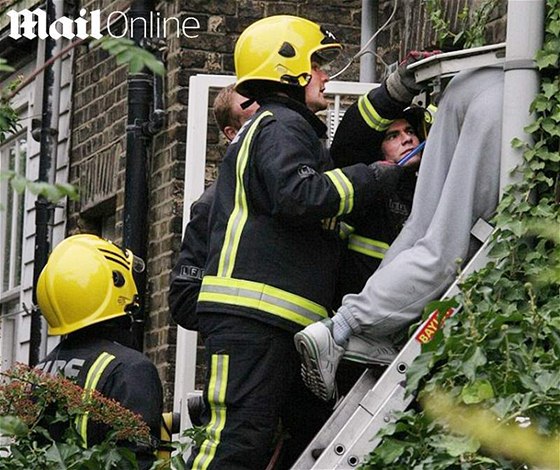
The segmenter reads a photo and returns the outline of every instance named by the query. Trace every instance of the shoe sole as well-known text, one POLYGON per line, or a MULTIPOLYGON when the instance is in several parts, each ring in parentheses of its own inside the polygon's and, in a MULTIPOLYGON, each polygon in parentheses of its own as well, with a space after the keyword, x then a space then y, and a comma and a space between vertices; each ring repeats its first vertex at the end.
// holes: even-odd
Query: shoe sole
POLYGON ((302 378, 305 384, 310 390, 314 394, 323 400, 327 401, 331 398, 327 396, 327 392, 325 382, 318 366, 318 360, 319 354, 314 341, 312 340, 304 334, 298 334, 296 337, 295 346, 302 359, 302 378))

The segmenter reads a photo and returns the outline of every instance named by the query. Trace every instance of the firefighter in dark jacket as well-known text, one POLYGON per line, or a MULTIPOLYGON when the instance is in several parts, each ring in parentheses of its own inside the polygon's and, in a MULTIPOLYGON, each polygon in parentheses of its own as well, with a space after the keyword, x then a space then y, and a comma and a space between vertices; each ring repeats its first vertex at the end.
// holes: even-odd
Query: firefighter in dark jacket
MULTIPOLYGON (((397 185, 392 191, 379 194, 377 203, 369 207, 356 211, 345 217, 341 232, 342 237, 346 240, 346 248, 343 252, 339 272, 335 305, 339 306, 343 295, 360 292, 366 282, 380 264, 386 251, 399 233, 410 214, 421 156, 421 151, 405 163, 397 185)), ((375 161, 383 161, 389 164, 397 163, 418 147, 426 138, 425 108, 416 107, 409 108, 403 111, 403 104, 394 103, 401 108, 401 112, 388 122, 386 130, 378 130, 369 126, 360 109, 359 103, 367 98, 372 106, 378 96, 387 93, 383 85, 363 97, 348 109, 335 135, 331 149, 331 155, 336 166, 344 166, 350 162, 371 163, 375 161), (345 137, 348 132, 358 137, 362 132, 370 137, 364 139, 370 145, 363 145, 363 150, 353 151, 359 138, 355 138, 350 146, 341 144, 351 141, 345 137)))
MULTIPOLYGON (((331 148, 331 155, 336 165, 341 166, 357 162, 370 163, 374 161, 384 161, 388 164, 397 163, 417 148, 426 135, 425 109, 418 107, 404 109, 408 104, 398 102, 389 97, 385 82, 379 87, 369 92, 347 110, 337 130, 331 148), (382 108, 385 102, 385 115, 390 114, 394 119, 387 119, 382 126, 376 126, 369 119, 365 110, 382 108), (347 135, 353 135, 355 139, 348 139, 347 135)), ((335 307, 339 307, 345 294, 360 292, 371 275, 377 270, 387 250, 401 230, 411 211, 421 152, 406 162, 396 188, 379 196, 376 204, 349 214, 341 225, 341 236, 347 241, 342 252, 336 289, 335 307)), ((368 349, 360 348, 349 349, 346 359, 339 367, 336 380, 339 395, 345 395, 364 371, 364 363, 381 374, 384 368, 369 363, 368 349)))
MULTIPOLYGON (((163 402, 161 382, 156 368, 143 354, 125 345, 130 341, 130 330, 138 303, 137 289, 133 277, 133 270, 142 270, 145 264, 128 250, 123 250, 112 243, 94 235, 83 234, 69 237, 55 247, 39 278, 37 288, 37 300, 42 313, 48 322, 49 335, 63 335, 63 339, 36 367, 52 375, 62 374, 85 389, 94 389, 141 416, 149 427, 152 438, 149 443, 122 443, 134 452, 141 470, 148 470, 154 461, 160 432, 163 402)), ((108 430, 103 424, 87 421, 87 416, 78 429, 87 447, 102 442, 108 430)))
MULTIPOLYGON (((435 51, 411 51, 395 71, 388 76, 380 85, 362 96, 346 111, 333 139, 331 155, 336 166, 341 167, 357 163, 381 162, 390 165, 400 164, 403 168, 397 185, 389 187, 380 193, 374 205, 357 210, 345 217, 340 233, 347 242, 342 254, 337 283, 335 304, 337 309, 345 295, 360 292, 367 281, 379 266, 387 250, 399 233, 410 214, 422 152, 421 148, 427 136, 427 127, 432 117, 424 108, 412 105, 412 100, 422 89, 422 85, 416 83, 413 73, 406 67, 411 63, 430 56, 435 51)), ((371 366, 367 344, 354 341, 348 349, 345 358, 351 361, 344 364, 337 378, 338 391, 344 395, 363 371, 362 363, 371 366)))
POLYGON ((293 334, 312 322, 328 317, 333 301, 339 247, 337 217, 373 203, 381 189, 398 182, 401 168, 376 164, 368 165, 361 163, 336 170, 321 142, 327 128, 313 113, 327 106, 323 93, 328 77, 320 67, 334 58, 341 48, 334 36, 316 23, 292 16, 273 16, 256 22, 243 32, 235 46, 236 91, 259 103, 260 109, 241 129, 230 145, 220 168, 212 212, 208 260, 197 309, 200 332, 206 337, 205 350, 208 369, 204 395, 206 407, 203 416, 207 438, 191 455, 190 466, 197 469, 264 469, 270 459, 279 420, 290 438, 285 442, 283 467, 289 467, 322 425, 329 411, 303 387, 299 371, 299 359, 293 344, 293 334))
MULTIPOLYGON (((177 324, 186 329, 198 331, 198 322, 196 314, 196 305, 205 267, 208 249, 208 219, 215 192, 215 183, 212 183, 192 205, 190 209, 190 219, 185 229, 179 256, 170 276, 170 285, 168 299, 171 316, 177 324)), ((258 106, 255 102, 246 108, 240 105, 248 100, 234 91, 232 84, 220 90, 213 103, 213 109, 216 122, 227 140, 231 142, 243 124, 257 110, 258 106)))

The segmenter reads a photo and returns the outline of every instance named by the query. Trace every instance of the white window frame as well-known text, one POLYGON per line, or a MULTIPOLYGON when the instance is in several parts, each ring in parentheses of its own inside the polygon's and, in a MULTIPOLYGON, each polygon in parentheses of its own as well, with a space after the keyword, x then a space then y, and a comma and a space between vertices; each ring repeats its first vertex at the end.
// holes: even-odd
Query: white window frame
MULTIPOLYGON (((22 281, 22 250, 24 234, 25 200, 25 194, 17 194, 8 180, 0 180, 0 203, 2 207, 0 214, 0 251, 3 260, 0 272, 0 304, 6 299, 13 298, 14 294, 19 294, 22 281), (10 247, 6 257, 6 252, 8 243, 10 247)), ((0 145, 0 172, 14 171, 19 175, 25 176, 28 156, 27 147, 27 136, 25 128, 24 130, 0 145), (20 155, 23 148, 24 155, 23 163, 20 155), (14 164, 11 168, 12 158, 14 164)))
POLYGON ((15 351, 16 349, 18 316, 20 315, 20 307, 19 303, 20 299, 19 295, 14 295, 12 299, 5 298, 0 306, 1 317, 2 316, 0 324, 0 370, 4 371, 10 368, 16 360, 15 351))

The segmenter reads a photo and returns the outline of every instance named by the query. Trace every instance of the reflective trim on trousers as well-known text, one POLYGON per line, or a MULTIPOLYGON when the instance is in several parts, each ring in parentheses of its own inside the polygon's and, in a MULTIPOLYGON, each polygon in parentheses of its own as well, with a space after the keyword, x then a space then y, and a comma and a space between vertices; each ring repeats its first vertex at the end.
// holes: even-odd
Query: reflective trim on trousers
POLYGON ((226 400, 225 402, 229 369, 229 356, 221 354, 213 354, 211 358, 211 363, 210 380, 208 386, 208 400, 210 407, 211 418, 206 428, 206 437, 201 446, 200 450, 193 463, 193 470, 206 470, 214 458, 217 448, 220 443, 221 434, 226 424, 227 413, 226 400))

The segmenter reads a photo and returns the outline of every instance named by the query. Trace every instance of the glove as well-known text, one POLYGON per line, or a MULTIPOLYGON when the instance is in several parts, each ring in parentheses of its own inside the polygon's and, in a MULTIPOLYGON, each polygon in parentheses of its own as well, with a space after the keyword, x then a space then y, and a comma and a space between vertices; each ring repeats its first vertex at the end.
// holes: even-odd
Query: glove
POLYGON ((399 65, 398 68, 387 77, 386 82, 387 91, 392 98, 399 102, 407 105, 411 103, 412 99, 424 88, 425 85, 417 84, 415 79, 414 72, 408 69, 409 65, 423 59, 439 53, 441 51, 411 51, 399 65))
POLYGON ((369 166, 374 172, 377 181, 378 189, 385 193, 395 192, 398 187, 401 176, 403 174, 404 168, 399 166, 394 163, 385 161, 377 161, 369 165, 369 166))

